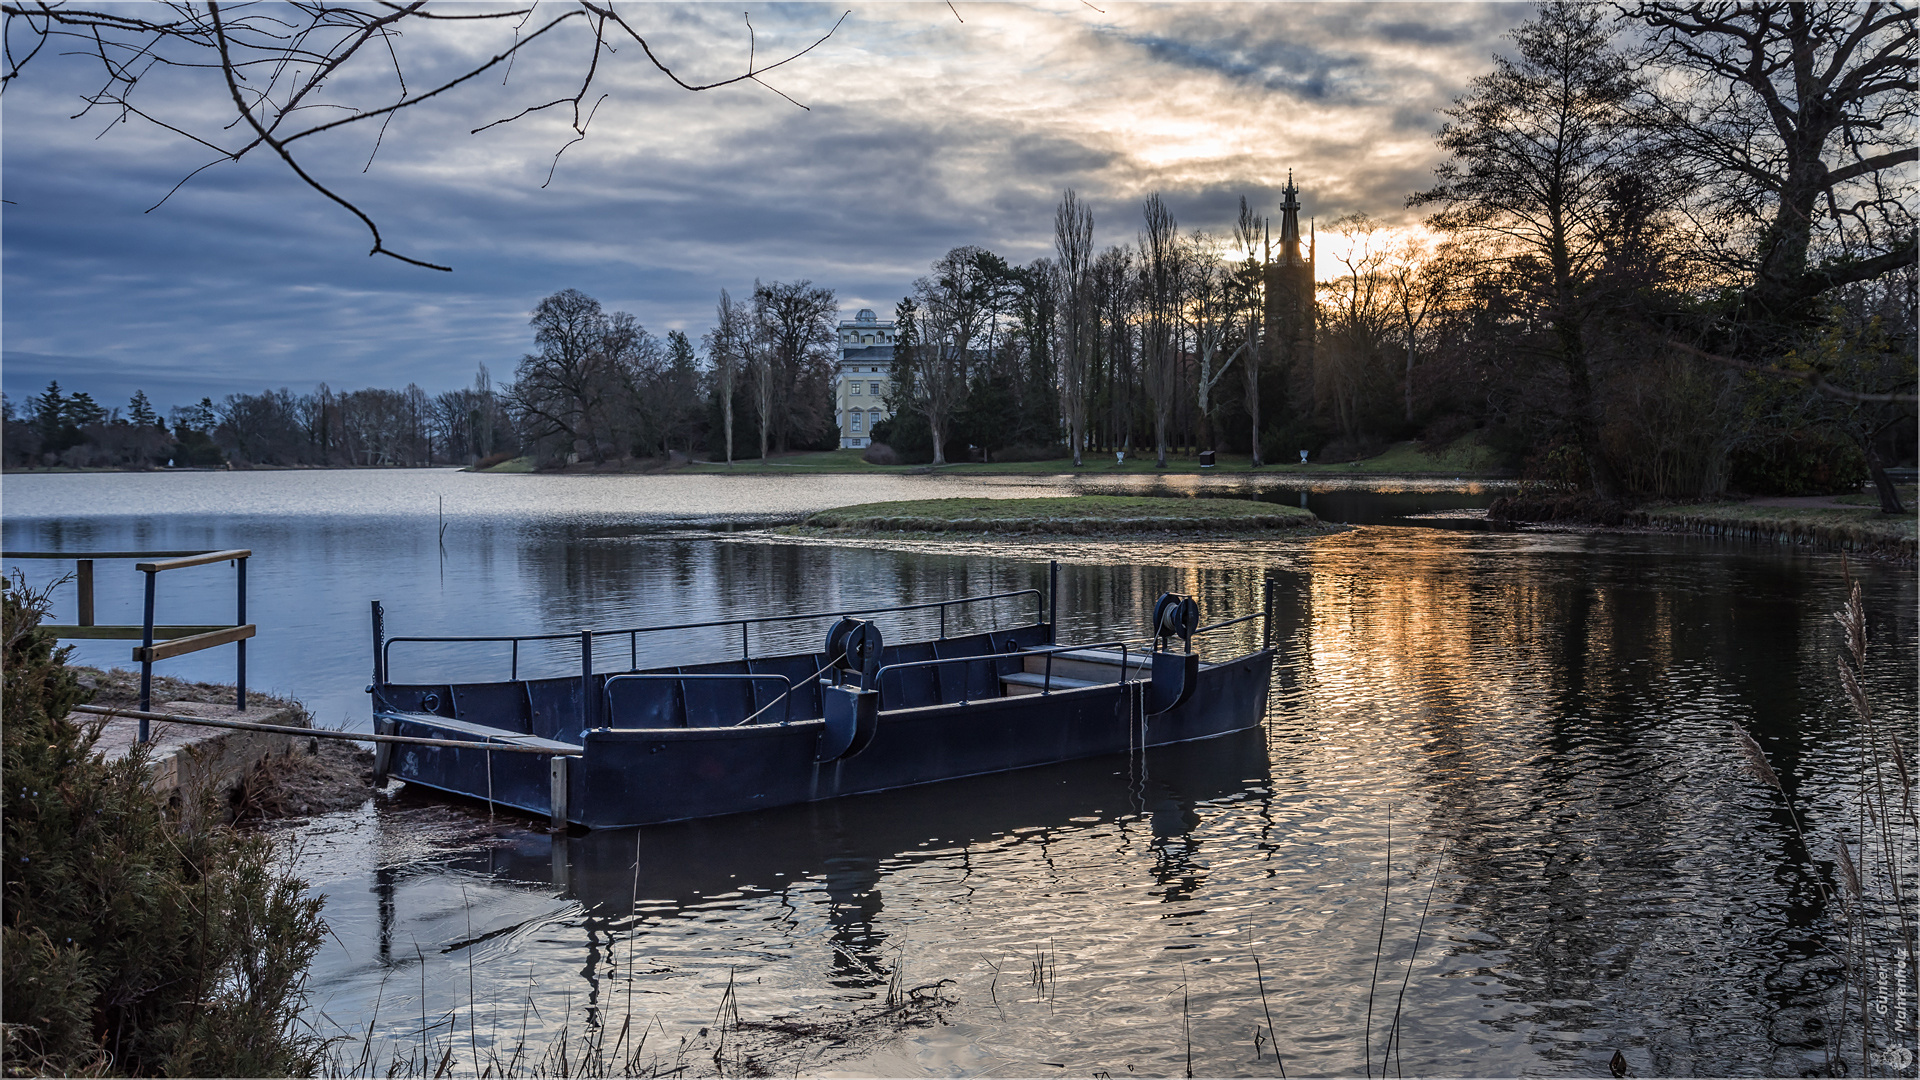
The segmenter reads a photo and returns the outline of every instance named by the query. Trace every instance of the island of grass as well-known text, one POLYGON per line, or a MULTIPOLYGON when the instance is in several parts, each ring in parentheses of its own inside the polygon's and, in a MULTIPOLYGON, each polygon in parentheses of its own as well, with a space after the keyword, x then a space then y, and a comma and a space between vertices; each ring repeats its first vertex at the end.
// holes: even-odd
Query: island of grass
POLYGON ((957 498, 868 503, 816 512, 804 521, 798 531, 844 533, 1003 533, 1077 535, 1121 535, 1183 533, 1261 533, 1317 526, 1320 520, 1306 509, 1245 500, 1091 495, 1009 499, 957 498))

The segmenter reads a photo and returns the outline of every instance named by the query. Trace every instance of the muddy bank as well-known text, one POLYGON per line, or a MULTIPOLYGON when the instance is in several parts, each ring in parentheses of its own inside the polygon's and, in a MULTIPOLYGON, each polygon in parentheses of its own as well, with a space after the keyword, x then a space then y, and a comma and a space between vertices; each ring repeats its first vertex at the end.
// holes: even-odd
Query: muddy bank
MULTIPOLYGON (((314 815, 358 807, 374 793, 372 752, 357 742, 336 739, 294 737, 292 752, 262 759, 227 796, 228 812, 236 822, 267 822, 314 815)), ((75 667, 81 685, 95 690, 92 704, 110 707, 138 708, 140 675, 134 670, 75 667)), ((155 674, 150 697, 158 710, 163 702, 196 702, 232 706, 236 697, 234 685, 191 681, 155 674)), ((250 690, 248 697, 249 709, 304 711, 297 702, 250 690)))

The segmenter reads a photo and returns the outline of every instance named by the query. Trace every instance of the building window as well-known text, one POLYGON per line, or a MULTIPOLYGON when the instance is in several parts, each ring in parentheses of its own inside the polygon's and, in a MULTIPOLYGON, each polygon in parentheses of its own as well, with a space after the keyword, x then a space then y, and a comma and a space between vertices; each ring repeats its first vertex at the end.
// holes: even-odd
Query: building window
POLYGON ((849 393, 856 396, 861 393, 861 386, 859 382, 851 382, 849 393))
POLYGON ((879 424, 881 418, 881 414, 879 410, 872 410, 870 414, 870 426, 879 424))
POLYGON ((863 430, 863 426, 864 414, 857 411, 852 414, 852 430, 857 431, 863 430))
POLYGON ((869 385, 869 393, 874 396, 878 396, 880 392, 880 386, 879 382, 871 382, 869 385))

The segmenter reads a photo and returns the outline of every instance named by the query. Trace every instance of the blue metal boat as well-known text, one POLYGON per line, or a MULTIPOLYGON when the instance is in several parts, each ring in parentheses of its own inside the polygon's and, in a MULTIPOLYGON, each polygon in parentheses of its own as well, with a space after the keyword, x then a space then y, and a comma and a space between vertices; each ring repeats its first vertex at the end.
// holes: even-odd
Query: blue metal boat
POLYGON ((467 744, 377 744, 376 774, 545 816, 557 827, 613 828, 717 816, 893 789, 1211 738, 1256 727, 1264 714, 1272 670, 1270 587, 1262 611, 1201 627, 1195 601, 1168 593, 1156 603, 1145 642, 1057 643, 1057 570, 1045 597, 1038 589, 852 612, 812 612, 652 627, 520 636, 386 637, 381 605, 373 602, 375 730, 381 734, 467 744), (390 674, 393 648, 489 646, 507 654, 508 679, 490 682, 395 680, 390 674), (738 628, 738 655, 693 665, 643 666, 644 642, 662 635, 731 632, 738 628), (1031 623, 948 636, 948 611, 1030 599, 1035 605, 1031 623), (1262 649, 1208 664, 1192 649, 1195 635, 1262 619, 1262 649), (577 651, 578 675, 521 679, 521 655, 560 647, 577 651), (939 631, 932 639, 884 643, 879 621, 938 612, 939 631), (749 636, 791 639, 811 626, 824 642, 817 651, 754 655, 749 636), (610 671, 594 662, 621 644, 628 664, 610 671))

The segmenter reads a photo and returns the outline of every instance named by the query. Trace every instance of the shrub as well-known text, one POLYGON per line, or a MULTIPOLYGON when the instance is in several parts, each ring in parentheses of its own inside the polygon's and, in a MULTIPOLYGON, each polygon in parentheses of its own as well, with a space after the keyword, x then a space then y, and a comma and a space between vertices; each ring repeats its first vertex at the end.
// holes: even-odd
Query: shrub
POLYGON ((863 454, 862 459, 869 463, 886 466, 896 465, 900 463, 899 455, 886 443, 876 441, 870 443, 863 454))
POLYGON ((16 580, 0 583, 0 640, 4 640, 3 771, 4 903, 0 910, 0 1020, 4 1022, 4 1067, 9 1074, 70 1074, 280 1076, 311 1072, 321 1047, 315 1037, 295 1031, 308 966, 325 932, 318 898, 302 898, 305 883, 276 869, 269 839, 220 824, 214 813, 172 812, 161 805, 147 783, 149 760, 144 748, 112 762, 95 749, 101 726, 70 723, 69 709, 91 696, 64 662, 70 651, 39 625, 47 599, 16 580))
POLYGON ((1004 463, 1048 461, 1069 457, 1071 453, 1064 446, 1024 443, 1006 446, 993 451, 992 461, 1004 463))
POLYGON ((1813 495, 1859 491, 1868 470, 1863 451, 1854 441, 1833 433, 1810 430, 1784 433, 1758 441, 1733 453, 1730 486, 1744 493, 1756 495, 1813 495))
POLYGON ((1316 461, 1324 460, 1321 451, 1328 443, 1329 435, 1314 418, 1292 417, 1283 422, 1279 421, 1271 422, 1263 428, 1261 443, 1264 460, 1271 463, 1292 463, 1299 461, 1299 450, 1308 450, 1316 461))

